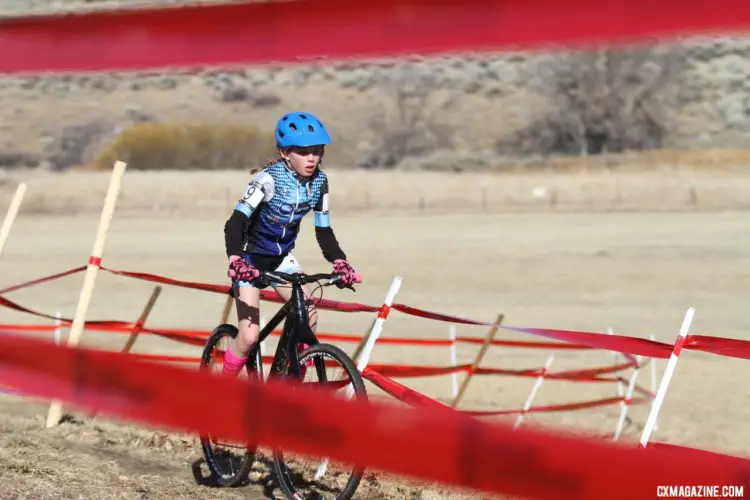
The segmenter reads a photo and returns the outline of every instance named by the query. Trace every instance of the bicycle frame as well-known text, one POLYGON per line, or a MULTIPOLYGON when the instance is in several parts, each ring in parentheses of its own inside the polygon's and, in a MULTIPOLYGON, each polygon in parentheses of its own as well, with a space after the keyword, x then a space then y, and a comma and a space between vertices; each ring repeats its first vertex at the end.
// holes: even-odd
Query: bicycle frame
MULTIPOLYGON (((268 378, 287 379, 295 385, 298 381, 303 384, 303 374, 308 368, 301 366, 298 344, 307 344, 312 348, 302 352, 307 366, 313 361, 319 384, 327 384, 327 360, 337 361, 351 376, 353 384, 358 386, 366 399, 366 392, 361 377, 353 363, 339 347, 320 343, 310 325, 303 284, 329 280, 324 286, 335 285, 355 291, 351 285, 340 286, 342 273, 299 274, 267 271, 261 274, 260 283, 268 285, 278 282, 289 284, 292 290, 290 299, 281 305, 270 320, 259 332, 258 339, 245 364, 249 378, 261 383, 265 382, 261 345, 280 324, 284 322, 268 378)), ((257 444, 247 443, 247 450, 240 469, 236 472, 232 468, 232 474, 226 474, 216 461, 212 446, 215 441, 211 436, 201 434, 201 444, 212 473, 218 475, 217 481, 222 485, 236 485, 246 480, 257 451, 257 444)), ((220 341, 227 337, 235 338, 239 333, 238 328, 231 324, 222 324, 211 333, 201 359, 201 370, 213 364, 215 351, 220 341)), ((296 487, 280 450, 274 449, 274 470, 279 479, 279 483, 287 495, 292 495, 296 487)), ((346 485, 348 498, 358 485, 361 477, 355 472, 346 485)), ((311 383, 299 386, 315 390, 321 386, 311 383)), ((236 299, 236 287, 230 287, 229 295, 236 299)))
POLYGON ((299 342, 312 345, 320 343, 310 327, 304 293, 300 283, 294 281, 292 285, 292 297, 275 314, 259 333, 259 339, 251 354, 256 359, 257 367, 263 367, 259 345, 285 320, 283 329, 274 356, 270 373, 281 373, 285 371, 287 363, 291 363, 291 371, 296 376, 301 375, 301 366, 296 346, 299 342))

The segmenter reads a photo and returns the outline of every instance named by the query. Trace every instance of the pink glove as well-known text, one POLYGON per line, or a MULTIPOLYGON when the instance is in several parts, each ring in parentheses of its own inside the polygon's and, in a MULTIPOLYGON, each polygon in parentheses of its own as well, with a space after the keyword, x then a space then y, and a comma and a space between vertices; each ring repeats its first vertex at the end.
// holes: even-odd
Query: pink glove
POLYGON ((344 274, 340 282, 345 285, 351 285, 354 283, 359 283, 363 281, 362 278, 346 260, 342 259, 336 259, 333 264, 333 273, 340 273, 344 274))
POLYGON ((244 281, 248 282, 260 277, 260 272, 250 264, 245 263, 243 259, 239 256, 233 255, 229 257, 229 263, 228 276, 231 278, 232 282, 244 281))

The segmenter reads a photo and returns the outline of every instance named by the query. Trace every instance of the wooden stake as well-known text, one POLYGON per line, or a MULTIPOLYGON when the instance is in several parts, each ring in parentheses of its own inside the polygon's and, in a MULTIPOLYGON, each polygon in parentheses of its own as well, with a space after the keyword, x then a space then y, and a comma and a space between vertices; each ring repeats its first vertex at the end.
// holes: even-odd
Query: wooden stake
POLYGON ((20 183, 17 188, 15 193, 12 199, 2 225, 0 228, 0 255, 1 255, 12 226, 17 216, 21 202, 26 191, 27 186, 26 183, 20 183))
MULTIPOLYGON (((108 231, 114 212, 116 202, 126 167, 126 163, 118 161, 115 163, 100 218, 98 230, 92 251, 88 263, 73 322, 70 328, 67 345, 72 348, 78 345, 82 336, 85 324, 85 320, 99 268, 108 231)), ((50 429, 58 424, 62 415, 62 402, 58 400, 53 400, 50 405, 45 426, 50 429)))
POLYGON ((467 388, 474 373, 479 366, 486 352, 490 346, 498 330, 504 318, 504 316, 501 312, 498 316, 493 326, 489 330, 484 342, 473 363, 469 372, 464 379, 456 397, 454 399, 451 405, 452 408, 457 408, 467 388))
POLYGON ((226 299, 226 300, 220 321, 220 324, 227 324, 228 322, 232 307, 235 299, 229 294, 226 299))
POLYGON ((161 292, 162 288, 160 285, 156 285, 148 301, 134 327, 121 353, 129 353, 141 331, 153 307, 161 292))
MULTIPOLYGON (((162 287, 157 285, 154 290, 149 300, 132 330, 127 342, 126 343, 121 352, 128 354, 141 331, 155 303, 155 302, 159 295, 162 287)), ((88 418, 94 418, 97 414, 96 410, 88 411, 88 418)))

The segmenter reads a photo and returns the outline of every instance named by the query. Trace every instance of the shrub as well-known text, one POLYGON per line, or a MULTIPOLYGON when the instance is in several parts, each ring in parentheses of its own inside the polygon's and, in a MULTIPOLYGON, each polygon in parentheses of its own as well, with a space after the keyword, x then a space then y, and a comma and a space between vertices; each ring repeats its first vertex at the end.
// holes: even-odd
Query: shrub
POLYGON ((552 105, 533 119, 530 125, 511 138, 497 142, 499 152, 513 152, 523 154, 559 154, 584 156, 663 147, 673 127, 672 112, 678 104, 684 70, 686 66, 686 54, 682 47, 671 45, 643 45, 580 51, 565 55, 555 54, 528 69, 527 88, 546 97, 552 105))
POLYGON ((103 147, 94 162, 96 167, 107 169, 117 160, 127 161, 129 169, 142 170, 173 169, 249 169, 257 167, 276 156, 274 135, 271 131, 263 131, 255 126, 239 124, 183 124, 161 123, 139 123, 126 128, 110 143, 103 147))
POLYGON ((56 126, 50 133, 52 140, 45 145, 44 158, 45 163, 55 170, 64 170, 91 161, 95 154, 97 146, 110 135, 115 127, 105 119, 95 119, 56 126))

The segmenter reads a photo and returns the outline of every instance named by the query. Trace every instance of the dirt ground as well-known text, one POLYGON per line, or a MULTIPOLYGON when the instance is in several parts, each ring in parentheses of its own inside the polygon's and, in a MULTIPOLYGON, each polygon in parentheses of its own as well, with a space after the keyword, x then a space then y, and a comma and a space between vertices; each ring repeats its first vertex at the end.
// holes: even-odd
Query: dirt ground
MULTIPOLYGON (((605 332, 609 326, 619 333, 673 343, 687 307, 697 308, 691 333, 748 339, 745 293, 750 285, 747 214, 742 212, 680 213, 612 213, 378 214, 338 214, 334 223, 340 243, 365 279, 355 293, 326 288, 325 298, 380 304, 394 275, 404 278, 396 302, 487 321, 504 312, 507 325, 605 332)), ((252 484, 239 489, 219 490, 196 484, 192 466, 203 458, 193 436, 167 435, 99 418, 79 420, 49 431, 42 430, 46 404, 5 395, 0 402, 0 498, 119 498, 126 499, 273 498, 281 493, 264 491, 263 480, 269 468, 259 462, 252 484)), ((740 360, 687 351, 682 354, 652 439, 742 455, 750 448, 748 385, 735 382, 744 378, 747 365, 740 360)), ((187 280, 226 284, 223 245, 223 215, 171 213, 146 217, 114 216, 105 251, 104 265, 116 269, 149 272, 187 280)), ((0 287, 83 265, 91 252, 99 216, 25 215, 17 219, 0 262, 0 287)), ((166 286, 147 324, 156 327, 213 328, 220 319, 224 296, 166 286)), ((88 319, 136 320, 154 284, 100 272, 88 319)), ((486 376, 474 378, 460 407, 467 409, 520 409, 535 380, 528 378, 486 376)), ((9 294, 8 298, 40 311, 73 316, 83 276, 79 275, 9 294)), ((529 415, 524 424, 573 429, 610 439, 617 420, 617 406, 589 410, 529 415)), ((481 498, 469 492, 454 492, 386 476, 370 476, 360 488, 358 498, 381 499, 481 498)), ((534 404, 564 403, 616 396, 615 385, 546 381, 534 404)), ((448 338, 449 325, 393 312, 385 324, 384 336, 448 338)), ((448 348, 393 348, 377 346, 372 362, 448 365, 448 348)), ((510 368, 540 368, 550 353, 530 349, 492 348, 482 366, 510 368)), ((323 311, 320 320, 320 331, 363 334, 372 320, 372 314, 323 311)), ((611 353, 603 351, 558 351, 552 370, 604 366, 614 362, 611 353)), ((327 270, 309 221, 304 224, 295 254, 307 271, 327 270)), ((407 385, 436 399, 447 400, 452 393, 450 376, 401 380, 407 385)), ((199 349, 144 335, 136 344, 135 351, 197 355, 199 349)), ((86 332, 83 345, 116 349, 125 343, 123 335, 86 332)), ((649 408, 640 406, 631 408, 631 422, 622 439, 637 440, 649 408)), ((40 319, 0 308, 0 323, 44 323, 40 319)), ((461 344, 458 349, 458 363, 471 362, 479 346, 461 344)), ((457 334, 484 337, 486 328, 458 325, 457 334)), ((276 304, 265 303, 261 314, 270 318, 276 304)), ((640 384, 650 387, 648 370, 641 370, 640 384)), ((501 331, 498 338, 532 338, 501 331)), ((355 344, 339 344, 350 353, 355 344)), ((659 378, 666 363, 658 361, 659 378)))

